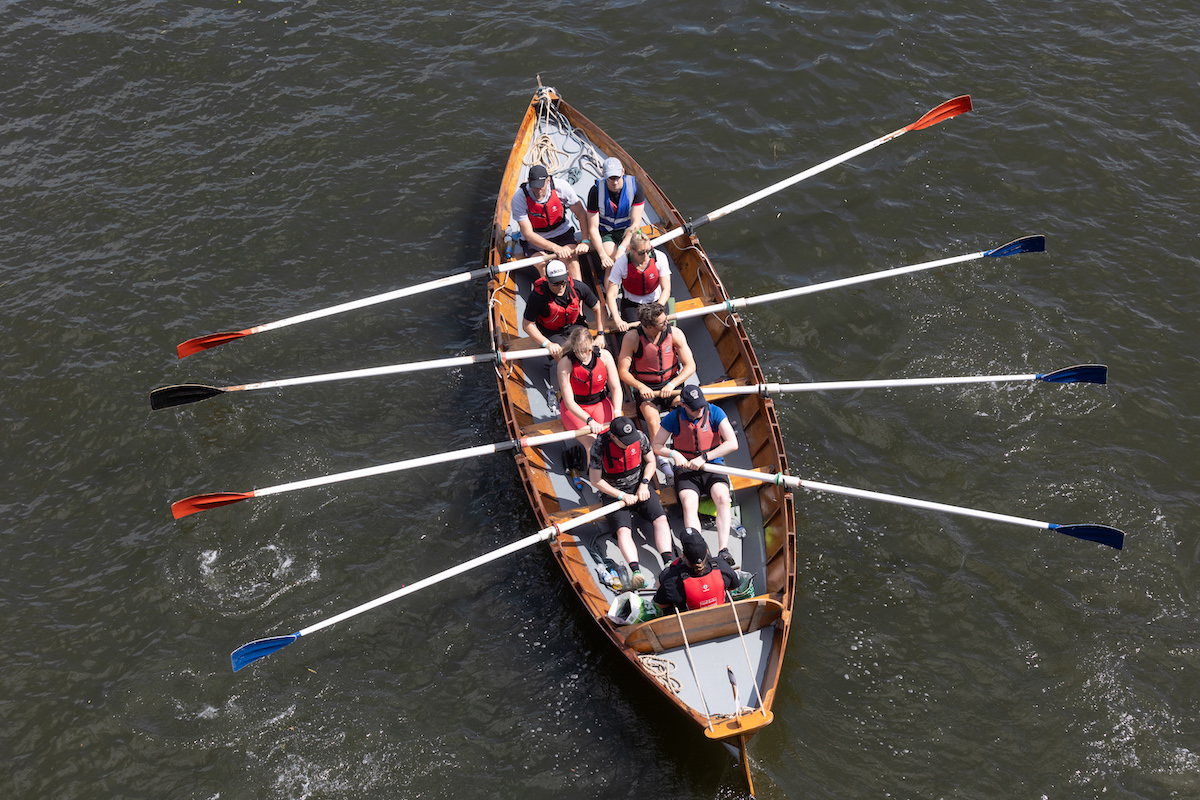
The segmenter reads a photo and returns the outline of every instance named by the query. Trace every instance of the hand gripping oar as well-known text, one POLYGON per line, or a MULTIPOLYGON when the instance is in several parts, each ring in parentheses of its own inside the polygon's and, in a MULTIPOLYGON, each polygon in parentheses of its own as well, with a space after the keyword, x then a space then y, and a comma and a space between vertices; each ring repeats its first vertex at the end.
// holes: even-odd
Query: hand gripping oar
POLYGON ((728 205, 718 209, 690 222, 682 228, 672 230, 652 241, 656 245, 677 238, 686 232, 690 235, 692 230, 742 208, 877 147, 908 132, 926 128, 972 110, 970 95, 964 95, 947 100, 928 112, 916 121, 882 137, 853 149, 728 205))
POLYGON ((734 298, 715 304, 677 312, 672 318, 679 320, 701 316, 722 311, 733 311, 750 306, 876 280, 924 270, 932 269, 983 258, 999 258, 1019 254, 1045 251, 1045 235, 1033 235, 1020 238, 1001 246, 988 250, 865 274, 744 298, 734 298))
POLYGON ((367 468, 284 484, 246 492, 220 492, 195 495, 173 503, 171 508, 174 518, 178 519, 197 512, 228 505, 253 498, 421 467, 519 448, 534 447, 553 442, 570 440, 591 433, 586 426, 581 429, 531 436, 494 444, 483 445, 390 463, 367 468))
MULTIPOLYGON (((190 339, 177 346, 178 358, 182 358, 250 335, 321 318, 420 293, 531 265, 553 256, 542 254, 507 263, 494 268, 488 267, 467 271, 402 289, 392 291, 237 331, 215 333, 190 339)), ((971 110, 970 97, 965 95, 944 102, 913 123, 882 137, 714 211, 688 224, 653 239, 650 243, 655 246, 672 240, 694 229, 841 163, 910 131, 923 129, 971 110)))
POLYGON ((560 533, 597 520, 623 507, 623 501, 614 501, 595 510, 545 528, 536 533, 486 554, 417 582, 291 634, 255 640, 236 649, 231 655, 232 669, 236 672, 255 661, 265 657, 290 644, 303 636, 358 615, 390 602, 514 553, 540 542, 550 540, 560 533))
POLYGON ((947 377, 797 383, 770 383, 742 386, 711 385, 703 387, 706 394, 731 395, 760 394, 766 396, 783 393, 923 386, 1025 381, 1034 381, 1052 383, 1084 383, 1107 384, 1107 369, 1105 365, 1087 364, 1073 366, 1046 373, 1007 375, 947 377))
POLYGON ((803 480, 780 473, 769 474, 705 463, 704 469, 709 472, 741 477, 766 483, 876 500, 894 504, 1027 526, 1052 531, 1109 546, 1119 550, 1123 548, 1124 532, 1110 526, 1094 524, 1080 524, 1064 525, 1039 521, 963 507, 955 506, 807 480, 803 480))
MULTIPOLYGON (((272 388, 337 380, 385 375, 440 368, 448 368, 477 363, 502 363, 522 359, 548 356, 548 350, 539 348, 529 350, 505 351, 356 370, 225 387, 216 387, 197 384, 183 384, 157 388, 150 393, 151 408, 160 409, 202 401, 222 393, 272 388)), ((670 318, 681 320, 724 311, 730 312, 750 306, 923 270, 931 269, 982 258, 997 258, 1024 253, 1045 252, 1045 236, 1035 235, 1021 238, 989 250, 887 270, 755 296, 731 299, 720 303, 678 312, 670 318)))
POLYGON ((480 363, 501 364, 523 359, 549 356, 548 350, 542 348, 528 350, 510 351, 496 351, 479 355, 455 357, 377 367, 223 387, 217 387, 198 384, 182 384, 156 388, 149 393, 151 407, 156 410, 198 402, 225 393, 275 388, 347 379, 378 376, 444 368, 450 368, 480 363))

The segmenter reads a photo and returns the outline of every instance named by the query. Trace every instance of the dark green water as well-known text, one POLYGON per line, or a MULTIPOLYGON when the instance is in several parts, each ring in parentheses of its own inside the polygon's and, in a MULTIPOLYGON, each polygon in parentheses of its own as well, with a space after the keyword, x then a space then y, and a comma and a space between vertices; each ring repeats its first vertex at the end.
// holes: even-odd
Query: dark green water
POLYGON ((493 374, 485 367, 223 397, 177 410, 150 412, 146 391, 185 380, 222 385, 484 351, 483 285, 470 285, 269 333, 178 362, 173 346, 194 335, 258 324, 459 271, 476 263, 506 155, 538 73, 628 148, 686 215, 700 215, 913 120, 944 98, 971 92, 975 112, 899 140, 701 230, 729 290, 741 296, 994 247, 1023 234, 1046 234, 1049 253, 975 262, 752 310, 746 321, 768 378, 789 381, 1043 372, 1083 361, 1110 365, 1108 387, 1016 384, 792 396, 778 404, 793 471, 800 476, 1055 522, 1106 522, 1130 533, 1121 553, 1054 533, 823 496, 798 495, 802 591, 773 725, 751 744, 760 798, 1186 798, 1200 795, 1197 492, 1197 267, 1200 22, 1189 3, 1065 4, 1031 0, 822 5, 772 2, 541 4, 225 3, 7 3, 0 7, 0 212, 4 451, 0 796, 19 798, 740 797, 733 761, 682 725, 609 654, 541 549, 313 635, 235 676, 227 654, 246 640, 295 630, 532 532, 534 524, 511 461, 502 456, 284 495, 172 520, 170 502, 198 492, 251 489, 504 438, 493 374))

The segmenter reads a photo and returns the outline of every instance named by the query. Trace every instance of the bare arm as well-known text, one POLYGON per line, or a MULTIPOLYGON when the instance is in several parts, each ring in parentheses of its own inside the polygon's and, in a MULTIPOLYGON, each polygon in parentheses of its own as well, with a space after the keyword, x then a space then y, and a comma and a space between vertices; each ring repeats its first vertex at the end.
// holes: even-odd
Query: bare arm
POLYGON ((624 401, 621 380, 614 360, 609 350, 603 349, 600 352, 600 357, 604 362, 607 369, 610 396, 616 416, 622 415, 624 401))
POLYGON ((548 350, 552 357, 557 358, 561 355, 562 347, 546 337, 538 327, 535 321, 529 320, 523 320, 523 328, 528 335, 548 350))

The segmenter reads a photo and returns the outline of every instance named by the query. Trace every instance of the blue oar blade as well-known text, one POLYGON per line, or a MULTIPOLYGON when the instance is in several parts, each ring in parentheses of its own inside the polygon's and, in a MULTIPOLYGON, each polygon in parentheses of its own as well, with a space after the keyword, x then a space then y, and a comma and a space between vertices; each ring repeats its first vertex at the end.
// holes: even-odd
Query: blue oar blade
POLYGON ((1125 534, 1118 529, 1106 525, 1090 524, 1060 525, 1050 524, 1050 529, 1063 534, 1109 546, 1119 550, 1123 548, 1125 534))
POLYGON ((1064 383, 1085 382, 1099 384, 1106 384, 1108 369, 1106 365, 1087 364, 1085 365, 1076 365, 1044 374, 1037 375, 1037 380, 1045 382, 1058 383, 1064 383))
POLYGON ((984 257, 1004 257, 1023 253, 1038 252, 1045 252, 1045 235, 1035 235, 1021 238, 984 253, 984 257))
POLYGON ((300 638, 301 634, 298 632, 284 636, 271 637, 257 640, 246 644, 233 651, 231 655, 231 660, 233 671, 238 671, 246 666, 279 650, 300 638))

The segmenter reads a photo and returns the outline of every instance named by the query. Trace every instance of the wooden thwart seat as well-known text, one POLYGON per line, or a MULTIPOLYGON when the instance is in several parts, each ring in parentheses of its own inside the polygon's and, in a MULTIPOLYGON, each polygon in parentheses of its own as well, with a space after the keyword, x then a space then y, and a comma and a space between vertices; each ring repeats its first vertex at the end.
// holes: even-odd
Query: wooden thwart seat
MULTIPOLYGON (((774 624, 782 616, 783 604, 765 595, 735 602, 737 623, 728 603, 699 610, 683 612, 681 616, 685 626, 688 643, 694 646, 700 642, 737 635, 739 623, 743 634, 752 632, 774 624)), ((647 622, 621 629, 624 633, 626 644, 639 653, 659 652, 684 646, 684 637, 680 630, 679 620, 673 613, 647 622)))

